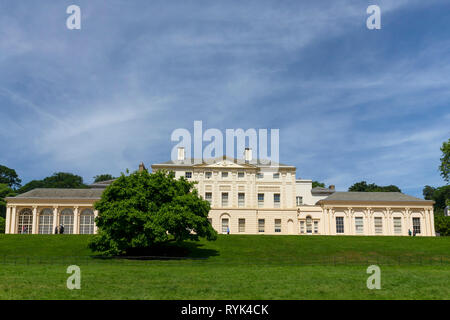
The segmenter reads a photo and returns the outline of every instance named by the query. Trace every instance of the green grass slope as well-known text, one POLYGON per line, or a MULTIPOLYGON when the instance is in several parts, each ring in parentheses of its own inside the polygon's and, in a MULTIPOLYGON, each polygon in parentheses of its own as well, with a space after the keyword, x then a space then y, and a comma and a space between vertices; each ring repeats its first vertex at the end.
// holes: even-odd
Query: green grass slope
POLYGON ((199 259, 137 261, 133 260, 105 260, 94 258, 87 245, 91 236, 77 235, 0 235, 0 299, 450 299, 450 238, 390 237, 258 236, 220 235, 216 242, 185 243, 183 252, 190 257, 199 259), (82 290, 69 290, 66 286, 67 277, 66 268, 72 264, 80 265, 82 275, 82 290), (369 290, 365 284, 369 275, 365 271, 370 264, 378 264, 381 269, 382 290, 369 290))

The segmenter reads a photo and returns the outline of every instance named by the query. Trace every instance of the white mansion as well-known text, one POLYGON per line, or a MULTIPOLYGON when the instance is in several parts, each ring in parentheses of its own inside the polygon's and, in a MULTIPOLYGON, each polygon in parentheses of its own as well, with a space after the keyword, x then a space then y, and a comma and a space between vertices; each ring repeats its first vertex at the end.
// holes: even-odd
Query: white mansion
MULTIPOLYGON (((296 179, 296 167, 280 164, 276 167, 254 164, 251 160, 251 150, 246 149, 246 162, 224 157, 210 161, 197 163, 191 159, 185 159, 183 150, 179 150, 178 160, 152 165, 152 170, 166 169, 174 172, 177 178, 183 176, 190 180, 199 182, 196 186, 201 196, 212 204, 209 219, 212 225, 219 233, 242 234, 305 235, 387 235, 406 236, 410 233, 420 236, 435 236, 434 228, 433 201, 428 201, 400 193, 390 192, 336 192, 334 186, 327 188, 312 188, 312 180, 296 179)), ((7 198, 6 233, 16 233, 49 234, 54 233, 56 226, 63 225, 66 233, 72 234, 87 234, 96 232, 94 218, 98 213, 93 207, 94 203, 99 200, 105 187, 114 181, 92 184, 90 189, 35 189, 15 197, 7 198)), ((144 168, 141 163, 140 170, 144 168)))

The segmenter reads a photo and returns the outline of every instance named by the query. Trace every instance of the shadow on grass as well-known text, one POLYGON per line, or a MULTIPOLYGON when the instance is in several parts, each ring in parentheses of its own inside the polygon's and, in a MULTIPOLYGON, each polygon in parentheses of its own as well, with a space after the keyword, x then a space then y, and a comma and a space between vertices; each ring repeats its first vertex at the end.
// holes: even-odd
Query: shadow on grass
POLYGON ((184 242, 180 243, 167 243, 155 245, 147 248, 130 248, 125 255, 117 256, 93 256, 93 258, 105 260, 106 259, 116 259, 139 260, 202 260, 207 259, 210 257, 219 255, 219 251, 212 249, 205 249, 203 244, 188 242, 184 242))

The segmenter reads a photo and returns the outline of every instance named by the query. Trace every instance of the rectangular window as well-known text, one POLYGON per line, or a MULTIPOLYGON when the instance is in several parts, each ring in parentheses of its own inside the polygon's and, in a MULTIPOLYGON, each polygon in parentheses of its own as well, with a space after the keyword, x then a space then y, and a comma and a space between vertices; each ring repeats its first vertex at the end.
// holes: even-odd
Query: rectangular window
POLYGON ((245 177, 245 173, 243 172, 238 172, 238 178, 242 179, 243 178, 245 177))
POLYGON ((222 178, 228 178, 228 172, 222 172, 221 174, 222 178))
POLYGON ((258 219, 258 232, 262 233, 265 232, 265 219, 258 219))
POLYGON ((205 172, 205 179, 211 179, 212 175, 212 172, 205 172))
POLYGON ((273 179, 279 179, 280 175, 279 173, 274 173, 273 175, 273 179))
POLYGON ((241 207, 245 207, 245 193, 238 193, 238 206, 241 207))
POLYGON ((240 233, 245 232, 245 219, 239 219, 239 231, 240 233))
POLYGON ((263 207, 264 205, 264 195, 263 193, 259 193, 258 196, 258 207, 263 207))
POLYGON ((393 220, 394 230, 394 234, 402 234, 402 218, 400 217, 394 217, 393 220))
POLYGON ((363 234, 364 232, 363 217, 355 217, 355 233, 358 234, 363 234))
POLYGON ((345 233, 344 232, 344 217, 336 217, 336 233, 341 234, 345 233))
POLYGON ((303 203, 303 197, 299 196, 297 196, 296 199, 296 204, 297 206, 301 206, 303 203))
POLYGON ((212 192, 206 192, 205 195, 205 200, 209 202, 211 205, 212 203, 212 192))
POLYGON ((257 173, 256 176, 257 179, 261 179, 264 178, 264 173, 257 173))
POLYGON ((413 231, 415 234, 419 234, 421 233, 420 218, 413 218, 413 231))
POLYGON ((229 219, 227 218, 223 218, 222 221, 222 232, 223 234, 227 234, 229 230, 229 219))
POLYGON ((305 221, 301 220, 303 221, 300 221, 300 233, 303 234, 305 233, 305 221))
POLYGON ((375 234, 383 234, 383 230, 382 217, 375 217, 374 220, 375 234))
POLYGON ((228 205, 228 193, 222 193, 222 207, 227 207, 228 205))
POLYGON ((280 206, 280 194, 274 194, 274 206, 275 208, 279 208, 280 206))
POLYGON ((281 231, 281 219, 275 219, 275 233, 280 233, 281 231))
POLYGON ((318 221, 314 221, 314 233, 317 234, 318 234, 318 221))
POLYGON ((185 178, 188 179, 192 178, 192 172, 185 172, 185 178))

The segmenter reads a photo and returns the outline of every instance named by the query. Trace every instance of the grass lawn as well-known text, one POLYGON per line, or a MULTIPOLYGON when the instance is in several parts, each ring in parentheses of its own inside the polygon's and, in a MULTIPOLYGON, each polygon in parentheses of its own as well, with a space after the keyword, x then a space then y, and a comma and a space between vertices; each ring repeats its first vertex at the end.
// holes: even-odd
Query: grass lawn
POLYGON ((216 242, 185 243, 184 248, 188 257, 203 259, 163 260, 141 261, 120 259, 104 260, 93 257, 87 246, 90 236, 78 235, 0 235, 0 299, 450 299, 450 238, 392 237, 278 236, 258 236, 220 235, 216 242), (79 265, 82 273, 81 290, 67 290, 66 285, 66 267, 72 264, 79 265), (370 264, 378 264, 381 269, 381 290, 369 290, 366 286, 367 275, 366 270, 370 264))

